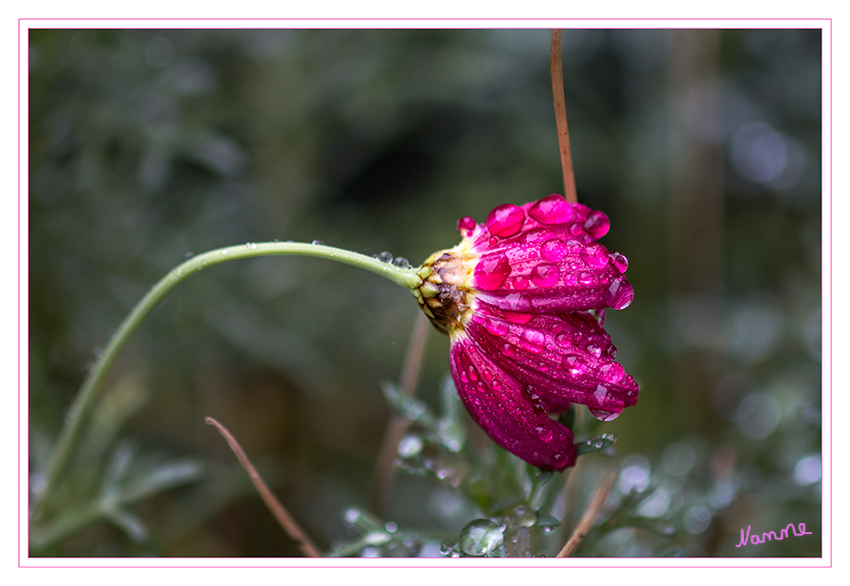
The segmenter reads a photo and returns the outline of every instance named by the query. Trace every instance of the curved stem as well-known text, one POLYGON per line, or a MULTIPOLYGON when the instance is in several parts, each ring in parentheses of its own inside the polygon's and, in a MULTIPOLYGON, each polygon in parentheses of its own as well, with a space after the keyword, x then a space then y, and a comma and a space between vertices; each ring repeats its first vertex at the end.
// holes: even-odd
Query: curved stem
POLYGON ((113 335, 85 379, 68 413, 62 430, 52 450, 43 474, 35 480, 32 492, 33 504, 33 518, 38 518, 70 460, 71 455, 92 412, 103 383, 106 377, 121 351, 142 322, 175 286, 191 275, 207 267, 234 260, 274 255, 288 255, 311 256, 329 259, 365 269, 378 274, 408 289, 415 289, 421 282, 414 269, 403 269, 371 257, 338 248, 317 244, 285 242, 255 243, 218 249, 195 256, 175 268, 151 288, 113 335))

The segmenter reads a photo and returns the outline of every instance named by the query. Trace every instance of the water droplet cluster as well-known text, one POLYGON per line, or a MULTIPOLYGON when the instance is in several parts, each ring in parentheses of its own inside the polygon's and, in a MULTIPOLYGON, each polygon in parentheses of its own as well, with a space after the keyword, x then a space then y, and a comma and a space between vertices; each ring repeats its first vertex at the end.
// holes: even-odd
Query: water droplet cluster
POLYGON ((513 204, 500 205, 491 211, 483 225, 477 225, 467 216, 458 222, 458 229, 465 238, 475 239, 469 247, 481 255, 474 269, 474 287, 481 292, 483 299, 502 305, 513 304, 513 309, 525 311, 572 311, 593 307, 623 309, 632 302, 633 289, 623 275, 628 266, 627 258, 619 253, 609 253, 605 247, 595 241, 607 233, 610 223, 605 215, 580 204, 571 204, 557 194, 519 207, 513 204))

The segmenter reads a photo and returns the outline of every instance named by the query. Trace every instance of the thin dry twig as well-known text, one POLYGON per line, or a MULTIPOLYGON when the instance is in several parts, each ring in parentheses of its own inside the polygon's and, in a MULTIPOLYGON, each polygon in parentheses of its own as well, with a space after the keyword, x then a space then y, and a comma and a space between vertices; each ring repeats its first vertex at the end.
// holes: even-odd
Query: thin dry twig
POLYGON ((577 196, 566 113, 561 54, 561 37, 563 32, 559 29, 554 29, 552 36, 550 63, 554 104, 564 184, 564 197, 571 203, 577 203, 577 196))
POLYGON ((587 533, 600 510, 606 500, 616 478, 616 474, 612 472, 603 477, 590 503, 578 525, 570 538, 556 557, 567 557, 574 551, 587 533))
POLYGON ((309 538, 267 486, 237 441, 228 430, 212 417, 205 417, 205 424, 213 425, 224 438, 246 472, 265 503, 279 523, 301 551, 308 557, 321 557, 321 553, 309 538))
MULTIPOLYGON (((398 445, 409 427, 410 421, 405 418, 394 415, 388 422, 382 441, 377 461, 374 480, 372 509, 379 514, 383 513, 388 505, 395 477, 394 463, 396 459, 398 445)), ((402 395, 409 397, 414 396, 420 375, 420 365, 424 352, 429 331, 429 321, 424 313, 419 312, 410 339, 406 353, 401 375, 399 389, 402 395)))

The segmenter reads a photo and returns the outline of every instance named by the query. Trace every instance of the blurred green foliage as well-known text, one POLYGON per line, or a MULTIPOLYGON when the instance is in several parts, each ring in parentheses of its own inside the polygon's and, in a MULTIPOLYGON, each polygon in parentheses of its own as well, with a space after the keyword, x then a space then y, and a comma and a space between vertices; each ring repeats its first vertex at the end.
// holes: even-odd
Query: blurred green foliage
MULTIPOLYGON (((387 251, 416 263, 457 242, 456 219, 469 214, 481 221, 495 204, 527 202, 562 190, 551 95, 547 30, 193 30, 30 30, 29 358, 30 467, 36 475, 94 355, 149 286, 190 254, 249 241, 315 240, 369 254, 387 251)), ((613 227, 602 243, 627 255, 636 297, 628 311, 608 313, 606 325, 624 366, 642 386, 640 402, 597 431, 617 434, 616 461, 592 453, 576 482, 579 510, 569 510, 553 489, 547 502, 553 516, 574 521, 607 466, 621 470, 606 517, 576 555, 820 556, 821 42, 819 30, 577 30, 564 32, 564 77, 579 201, 608 214, 613 227), (741 529, 775 530, 803 521, 814 535, 736 549, 741 529)), ((407 293, 369 273, 314 259, 270 258, 218 266, 181 284, 142 327, 116 366, 101 408, 62 490, 70 522, 58 512, 51 535, 33 535, 33 556, 299 556, 260 501, 231 454, 203 417, 214 416, 238 438, 270 485, 323 550, 359 555, 435 555, 488 550, 496 512, 425 474, 399 477, 386 515, 403 539, 367 514, 376 455, 390 410, 381 393, 382 383, 396 379, 418 307, 407 293), (356 540, 378 531, 378 543, 356 540)), ((447 453, 468 434, 470 450, 500 464, 505 482, 532 478, 487 441, 462 412, 430 436, 447 453)), ((431 335, 418 398, 436 410, 447 365, 448 340, 431 335)), ((505 513, 509 549, 527 537, 529 511, 505 513)))

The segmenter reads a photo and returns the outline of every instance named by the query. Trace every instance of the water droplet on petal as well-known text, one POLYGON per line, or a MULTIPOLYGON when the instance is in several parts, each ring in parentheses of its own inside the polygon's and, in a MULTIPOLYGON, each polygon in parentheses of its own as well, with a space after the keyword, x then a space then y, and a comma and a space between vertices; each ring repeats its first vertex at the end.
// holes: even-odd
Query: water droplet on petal
POLYGON ((508 333, 509 327, 505 322, 498 320, 491 319, 485 318, 485 327, 488 332, 493 335, 498 336, 503 336, 508 333))
POLYGON ((520 230, 525 219, 525 214, 522 209, 513 204, 503 204, 493 209, 487 217, 485 224, 490 233, 496 236, 503 238, 513 236, 520 230))
POLYGON ((603 269, 608 265, 609 261, 607 250, 600 244, 594 243, 587 246, 582 252, 582 256, 587 266, 596 269, 603 269))
POLYGON ((475 221, 472 217, 467 216, 460 219, 457 223, 457 227, 463 237, 470 236, 475 229, 477 225, 475 221))
POLYGON ((478 373, 475 367, 470 365, 468 369, 469 375, 470 380, 474 381, 478 381, 478 373))
POLYGON ((532 269, 531 276, 531 281, 538 286, 547 288, 556 285, 560 277, 559 268, 553 264, 542 263, 537 265, 532 269))
POLYGON ((607 400, 608 396, 608 388, 602 385, 597 385, 597 387, 593 394, 594 397, 601 402, 607 400))
POLYGON ((521 325, 529 322, 533 319, 534 315, 529 313, 521 313, 517 312, 503 311, 503 316, 505 320, 512 323, 521 325))
POLYGON ((594 240, 598 239, 605 235, 609 231, 610 225, 608 217, 603 213, 599 211, 593 211, 588 215, 588 219, 583 226, 594 240))
POLYGON ((576 375, 580 375, 587 371, 587 366, 584 360, 577 355, 569 354, 564 357, 563 362, 564 366, 568 369, 571 374, 576 375))
POLYGON ((511 269, 507 259, 504 255, 484 256, 476 265, 474 271, 475 283, 478 288, 485 291, 493 291, 501 287, 510 273, 511 269))
POLYGON ((594 277, 592 273, 588 272, 581 272, 578 276, 578 283, 585 285, 591 285, 594 281, 594 277))
POLYGON ((556 343, 563 348, 567 348, 571 346, 570 336, 566 334, 559 334, 555 339, 556 343))
POLYGON ((522 334, 520 345, 529 352, 537 354, 542 352, 544 350, 545 340, 545 335, 540 331, 533 329, 525 329, 522 334))
POLYGON ((613 279, 611 284, 608 288, 608 292, 610 300, 609 303, 613 309, 623 309, 629 306, 633 300, 634 296, 634 291, 631 285, 626 282, 623 278, 613 279))
POLYGON ((615 419, 619 416, 620 412, 612 412, 603 410, 589 409, 592 415, 599 420, 604 421, 611 421, 615 419))
POLYGON ((527 289, 529 282, 525 277, 519 276, 513 279, 513 285, 516 290, 523 290, 527 289))
POLYGON ((609 258, 611 262, 618 271, 622 274, 627 270, 628 266, 628 259, 622 254, 618 252, 610 253, 609 258))
POLYGON ((555 238, 548 240, 541 246, 541 253, 544 258, 551 262, 558 262, 562 260, 570 250, 565 241, 555 238))
POLYGON ((553 194, 535 203, 529 211, 529 215, 540 223, 549 225, 566 223, 573 219, 573 210, 570 204, 564 198, 559 195, 553 194))
POLYGON ((624 376, 625 372, 622 366, 615 362, 609 362, 602 365, 599 369, 599 376, 608 383, 615 383, 621 380, 624 376))
POLYGON ((502 350, 502 354, 507 357, 511 358, 515 356, 516 347, 511 344, 507 344, 507 343, 503 346, 502 350))
POLYGON ((550 443, 554 436, 554 432, 550 428, 539 426, 535 427, 535 431, 540 439, 545 443, 550 443))
POLYGON ((586 351, 590 354, 596 357, 601 357, 602 349, 600 345, 594 344, 587 344, 586 351))

